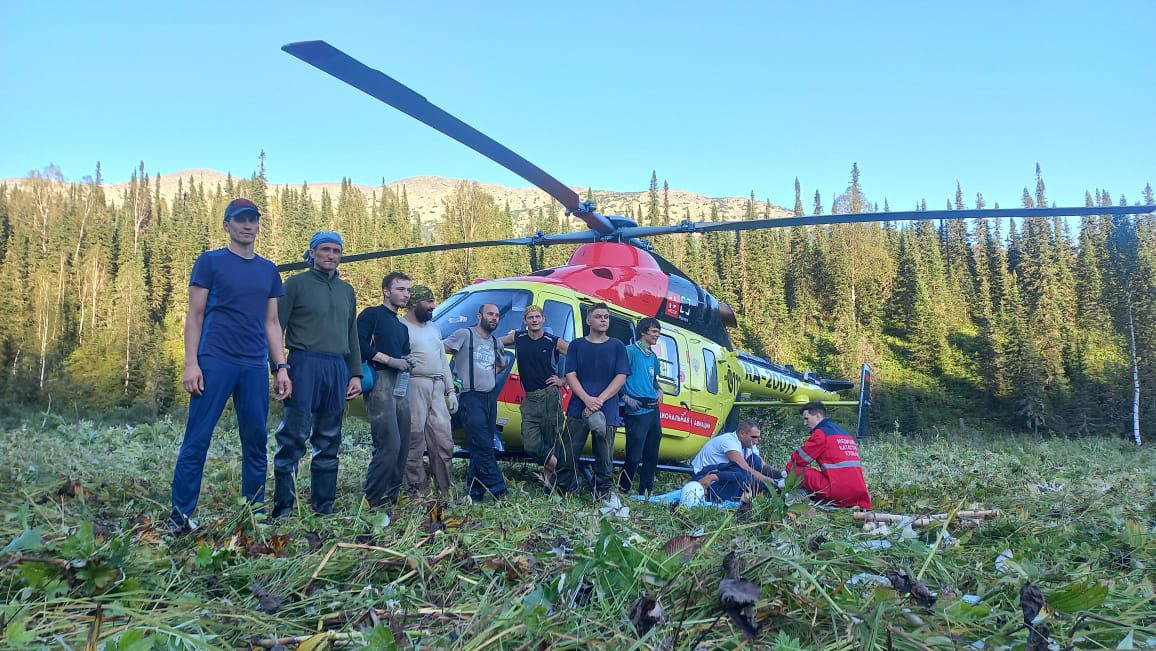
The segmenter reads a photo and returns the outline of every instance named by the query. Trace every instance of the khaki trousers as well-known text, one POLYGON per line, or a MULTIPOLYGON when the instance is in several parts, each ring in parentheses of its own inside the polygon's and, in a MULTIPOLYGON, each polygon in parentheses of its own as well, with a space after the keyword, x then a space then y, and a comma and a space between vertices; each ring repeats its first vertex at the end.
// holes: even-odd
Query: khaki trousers
POLYGON ((443 379, 413 376, 408 387, 408 395, 410 410, 410 433, 408 454, 405 473, 406 489, 422 492, 428 490, 428 481, 424 462, 422 456, 428 449, 430 466, 438 494, 443 497, 448 496, 452 485, 452 456, 454 445, 451 432, 451 419, 445 399, 445 388, 443 379))

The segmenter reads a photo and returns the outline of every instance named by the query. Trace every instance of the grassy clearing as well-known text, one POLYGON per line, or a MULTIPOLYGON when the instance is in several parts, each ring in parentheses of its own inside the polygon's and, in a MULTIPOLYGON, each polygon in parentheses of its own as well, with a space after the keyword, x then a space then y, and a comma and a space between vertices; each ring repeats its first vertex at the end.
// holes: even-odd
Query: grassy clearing
MULTIPOLYGON (((1156 646, 1156 454, 1112 441, 877 437, 862 446, 878 511, 927 514, 979 507, 1003 509, 1003 516, 976 529, 915 530, 916 536, 866 534, 847 511, 817 511, 776 498, 757 500, 748 519, 732 511, 675 509, 630 501, 626 519, 605 518, 589 500, 542 497, 529 467, 507 465, 513 498, 473 508, 455 500, 445 508, 443 530, 430 534, 430 502, 418 500, 397 508, 386 526, 383 513, 359 508, 359 483, 369 455, 367 428, 352 420, 343 456, 340 511, 324 519, 305 513, 283 525, 267 526, 238 505, 239 449, 234 435, 221 434, 213 444, 200 511, 203 528, 193 537, 171 540, 157 527, 167 513, 170 472, 183 423, 166 421, 135 427, 98 427, 86 422, 37 421, 0 433, 6 460, 0 471, 0 545, 1 645, 7 648, 163 649, 245 648, 260 643, 278 648, 541 648, 734 648, 747 646, 737 621, 718 607, 724 556, 736 551, 742 578, 757 585, 758 647, 777 649, 912 649, 1023 648, 1028 638, 1020 605, 1020 588, 1029 581, 1039 586, 1049 603, 1042 622, 1059 648, 1098 649, 1156 646), (938 596, 926 607, 868 577, 903 568, 938 596), (663 551, 668 539, 702 532, 693 557, 663 551)), ((764 455, 782 460, 801 434, 764 431, 764 455)))

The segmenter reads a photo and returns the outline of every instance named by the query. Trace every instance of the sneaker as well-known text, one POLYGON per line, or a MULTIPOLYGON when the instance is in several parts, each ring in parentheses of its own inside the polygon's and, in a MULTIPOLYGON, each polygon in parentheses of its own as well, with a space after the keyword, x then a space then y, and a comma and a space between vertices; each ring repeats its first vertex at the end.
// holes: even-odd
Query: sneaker
POLYGON ((197 521, 187 516, 180 514, 176 514, 171 516, 167 523, 168 533, 175 536, 184 536, 196 530, 199 526, 197 521))

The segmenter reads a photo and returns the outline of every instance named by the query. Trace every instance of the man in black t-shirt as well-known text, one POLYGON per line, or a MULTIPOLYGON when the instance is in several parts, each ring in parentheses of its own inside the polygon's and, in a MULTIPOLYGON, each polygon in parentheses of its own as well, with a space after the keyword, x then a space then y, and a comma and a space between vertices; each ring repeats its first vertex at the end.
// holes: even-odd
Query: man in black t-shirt
POLYGON ((405 273, 395 271, 385 276, 382 282, 383 304, 363 309, 357 320, 362 358, 372 366, 375 375, 374 388, 365 396, 365 404, 370 423, 373 449, 363 488, 364 497, 371 507, 379 507, 396 503, 406 468, 410 438, 410 411, 408 397, 394 395, 402 375, 411 372, 412 362, 408 328, 399 320, 397 310, 408 303, 412 281, 405 273))
POLYGON ((568 349, 568 342, 544 331, 545 316, 542 307, 530 305, 525 308, 523 316, 525 330, 517 331, 512 330, 500 340, 503 345, 514 345, 521 385, 526 396, 520 406, 523 449, 538 463, 542 465, 547 488, 552 487, 556 474, 557 459, 554 450, 564 417, 562 409, 560 388, 566 383, 558 374, 558 354, 565 355, 568 349))

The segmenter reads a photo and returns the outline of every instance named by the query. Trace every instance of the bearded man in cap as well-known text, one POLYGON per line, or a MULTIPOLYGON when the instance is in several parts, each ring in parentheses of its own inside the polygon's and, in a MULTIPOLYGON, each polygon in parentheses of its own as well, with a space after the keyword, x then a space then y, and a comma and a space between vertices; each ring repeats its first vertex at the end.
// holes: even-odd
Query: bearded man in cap
POLYGON ((412 376, 409 388, 410 435, 408 456, 405 473, 405 484, 408 489, 420 492, 426 491, 428 481, 422 456, 424 451, 428 450, 430 467, 439 497, 448 497, 452 483, 452 463, 453 445, 450 416, 458 410, 458 399, 453 382, 453 377, 444 351, 439 326, 430 322, 437 302, 432 290, 425 285, 415 285, 409 293, 408 310, 401 321, 408 329, 411 355, 413 361, 412 376))
POLYGON ((174 470, 169 528, 175 533, 186 533, 196 527, 192 517, 198 503, 204 467, 211 436, 228 399, 233 400, 242 448, 242 493, 247 501, 258 504, 264 501, 267 464, 267 420, 269 388, 266 361, 275 364, 275 396, 280 401, 290 396, 292 385, 287 370, 276 301, 283 293, 282 283, 274 263, 254 253, 254 241, 259 231, 260 213, 256 203, 240 197, 229 203, 224 213, 224 229, 230 238, 226 247, 201 253, 193 266, 189 287, 189 304, 184 331, 185 357, 183 388, 191 395, 185 433, 174 470))
POLYGON ((346 402, 360 395, 362 366, 356 319, 356 300, 353 288, 339 277, 338 269, 343 247, 341 236, 333 231, 319 231, 312 237, 304 257, 311 268, 288 279, 278 306, 279 319, 285 333, 285 345, 288 349, 289 375, 296 389, 285 403, 283 420, 276 432, 278 447, 274 457, 275 488, 273 518, 277 519, 291 514, 295 501, 295 478, 299 461, 305 455, 307 443, 312 443, 311 476, 311 504, 314 512, 332 513, 336 494, 343 416, 346 402))

